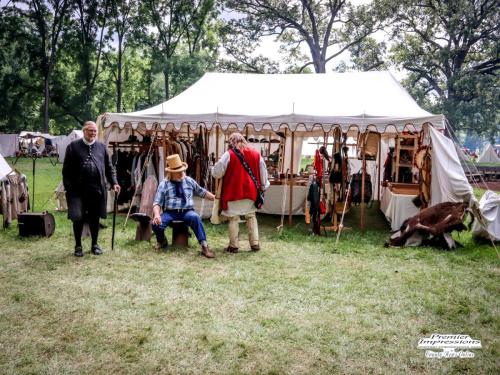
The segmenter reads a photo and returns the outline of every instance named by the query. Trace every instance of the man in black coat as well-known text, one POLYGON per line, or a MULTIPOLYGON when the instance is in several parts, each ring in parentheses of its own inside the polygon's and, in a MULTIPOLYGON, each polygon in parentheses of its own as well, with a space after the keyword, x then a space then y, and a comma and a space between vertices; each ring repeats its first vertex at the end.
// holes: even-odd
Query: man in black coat
POLYGON ((68 207, 68 218, 73 221, 73 229, 75 240, 75 256, 79 257, 83 256, 81 240, 83 227, 86 221, 89 225, 92 239, 91 252, 95 255, 101 255, 102 251, 97 243, 100 218, 106 218, 107 181, 109 182, 117 195, 121 191, 116 178, 116 173, 112 165, 106 146, 96 140, 97 132, 97 125, 91 121, 87 121, 83 128, 84 138, 71 142, 67 147, 62 172, 68 207))

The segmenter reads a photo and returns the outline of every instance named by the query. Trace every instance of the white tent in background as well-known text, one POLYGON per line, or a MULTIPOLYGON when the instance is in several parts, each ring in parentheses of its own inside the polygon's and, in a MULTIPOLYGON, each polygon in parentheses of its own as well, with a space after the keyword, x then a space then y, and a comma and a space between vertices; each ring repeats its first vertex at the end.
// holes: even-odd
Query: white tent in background
POLYGON ((15 156, 16 152, 18 148, 18 135, 16 134, 0 134, 0 154, 4 156, 4 157, 15 156))
POLYGON ((77 139, 79 139, 83 137, 83 132, 84 131, 75 129, 76 130, 73 130, 63 139, 57 142, 57 147, 59 155, 59 162, 63 162, 67 146, 73 141, 77 139))
POLYGON ((497 155, 492 145, 488 143, 488 145, 483 152, 482 152, 477 161, 479 163, 500 163, 500 159, 497 155))
POLYGON ((487 190, 479 202, 479 206, 485 222, 486 228, 482 227, 478 221, 476 220, 473 225, 472 230, 473 235, 495 241, 500 241, 500 194, 487 190))

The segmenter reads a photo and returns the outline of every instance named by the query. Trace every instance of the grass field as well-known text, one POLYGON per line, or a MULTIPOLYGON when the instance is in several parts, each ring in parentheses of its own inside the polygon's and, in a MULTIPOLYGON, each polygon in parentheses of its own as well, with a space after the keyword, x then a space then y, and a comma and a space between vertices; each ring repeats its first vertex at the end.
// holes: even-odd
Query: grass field
MULTIPOLYGON (((354 209, 347 222, 352 229, 343 233, 338 250, 333 249, 334 237, 311 237, 300 217, 279 236, 275 230, 280 217, 258 216, 263 250, 255 254, 247 251, 246 232, 242 231, 241 254, 224 254, 221 249, 227 244, 227 227, 205 224, 211 248, 217 253, 214 261, 201 257, 193 238, 188 249, 173 249, 167 253, 157 252, 151 243, 134 241, 135 227, 131 221, 123 231, 123 215, 119 216, 115 252, 110 252, 111 218, 105 220, 108 228, 101 231, 100 242, 105 251, 100 257, 89 255, 89 240, 85 239, 84 258, 74 258, 70 223, 63 213, 56 213, 56 232, 51 238, 18 238, 16 224, 0 233, 0 374, 113 374, 176 373, 317 374, 394 374, 408 373, 419 374, 451 373, 498 374, 500 366, 499 261, 494 249, 486 244, 476 244, 467 232, 458 238, 465 247, 449 252, 433 248, 391 249, 382 247, 390 229, 375 207, 369 210, 368 230, 362 235, 357 229, 357 213, 354 209), (482 341, 482 349, 473 350, 475 357, 467 359, 427 359, 423 350, 417 349, 418 340, 434 333, 465 334, 482 341)), ((48 209, 53 212, 55 201, 50 198, 60 179, 60 165, 53 167, 44 159, 37 162, 36 210, 48 209)), ((31 178, 31 161, 22 159, 16 166, 31 178)))

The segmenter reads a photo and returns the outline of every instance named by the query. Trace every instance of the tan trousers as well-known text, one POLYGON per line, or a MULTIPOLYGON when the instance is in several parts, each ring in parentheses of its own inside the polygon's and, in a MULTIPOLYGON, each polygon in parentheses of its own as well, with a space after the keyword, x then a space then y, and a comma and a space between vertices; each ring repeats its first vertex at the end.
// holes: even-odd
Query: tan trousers
MULTIPOLYGON (((257 218, 255 213, 251 213, 246 215, 245 214, 246 223, 248 234, 250 246, 259 245, 259 238, 257 218)), ((240 216, 229 217, 229 239, 230 241, 229 245, 234 248, 239 248, 239 240, 238 236, 239 230, 239 224, 240 216)))

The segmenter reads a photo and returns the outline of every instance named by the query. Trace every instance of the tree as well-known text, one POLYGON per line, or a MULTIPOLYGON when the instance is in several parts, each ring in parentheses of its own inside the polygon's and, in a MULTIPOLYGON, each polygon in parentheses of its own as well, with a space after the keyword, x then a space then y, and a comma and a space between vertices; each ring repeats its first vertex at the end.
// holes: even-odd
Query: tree
POLYGON ((433 97, 431 109, 442 111, 457 129, 473 130, 479 133, 496 131, 495 126, 498 122, 498 109, 499 100, 497 71, 499 67, 498 47, 500 20, 498 2, 494 0, 422 0, 418 1, 400 0, 392 5, 396 17, 392 36, 395 42, 392 51, 392 60, 400 67, 411 72, 406 84, 412 92, 419 92, 433 97))
POLYGON ((26 15, 31 20, 33 27, 33 31, 32 36, 36 37, 39 41, 33 47, 32 53, 38 57, 36 67, 40 71, 43 78, 43 84, 44 102, 43 106, 44 132, 49 132, 49 114, 50 92, 50 86, 53 70, 57 60, 61 37, 65 32, 69 15, 71 2, 68 0, 50 0, 46 1, 34 0, 17 2, 27 6, 28 10, 18 10, 26 15))
POLYGON ((109 67, 111 67, 114 78, 116 90, 116 112, 122 112, 123 108, 122 104, 123 86, 123 70, 125 50, 128 45, 128 40, 132 35, 135 20, 137 16, 138 8, 138 2, 135 0, 119 0, 117 1, 113 1, 111 7, 111 16, 112 20, 109 27, 111 35, 116 37, 116 61, 112 63, 109 53, 105 54, 109 67))
POLYGON ((253 39, 265 36, 276 36, 278 40, 285 44, 291 54, 300 54, 301 46, 305 43, 310 51, 310 61, 303 65, 302 69, 312 64, 316 73, 324 73, 328 62, 359 43, 369 35, 381 28, 384 17, 377 8, 366 5, 355 8, 343 0, 226 0, 226 6, 229 11, 237 11, 243 17, 231 20, 230 23, 237 33, 244 33, 248 38, 253 39), (335 46, 336 50, 332 51, 335 46))
POLYGON ((342 62, 335 67, 335 70, 342 72, 350 70, 361 71, 386 70, 388 69, 388 63, 386 60, 386 42, 378 42, 373 38, 367 37, 358 44, 353 46, 349 50, 351 63, 342 62))
POLYGON ((86 120, 94 118, 96 114, 92 110, 92 97, 97 78, 101 72, 100 67, 101 58, 105 42, 104 37, 104 32, 107 24, 110 5, 110 0, 75 0, 75 6, 72 40, 73 45, 69 47, 75 52, 76 61, 79 67, 78 82, 83 88, 80 95, 80 102, 83 109, 81 113, 79 122, 83 124, 86 120))
POLYGON ((171 97, 170 87, 171 73, 171 63, 169 62, 175 55, 179 46, 186 45, 190 55, 196 53, 202 45, 203 37, 206 25, 213 15, 214 5, 214 0, 145 0, 141 2, 140 13, 144 28, 143 31, 146 36, 143 40, 153 49, 153 56, 157 58, 157 62, 162 66, 162 71, 164 76, 165 100, 171 97), (146 27, 150 25, 154 26, 156 30, 155 34, 148 33, 146 27))
POLYGON ((37 130, 35 126, 43 114, 39 111, 43 96, 41 78, 40 73, 32 68, 32 52, 36 42, 30 31, 32 26, 29 19, 20 13, 16 7, 6 6, 0 9, 0 132, 17 133, 22 130, 27 129, 37 130))

